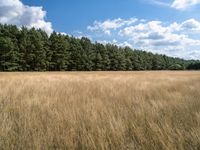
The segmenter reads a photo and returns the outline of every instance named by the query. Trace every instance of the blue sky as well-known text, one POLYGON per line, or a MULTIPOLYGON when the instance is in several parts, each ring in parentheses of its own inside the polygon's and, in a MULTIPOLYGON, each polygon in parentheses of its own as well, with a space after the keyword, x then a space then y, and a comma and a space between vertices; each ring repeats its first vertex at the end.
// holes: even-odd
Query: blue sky
MULTIPOLYGON (((55 1, 51 0, 50 2, 45 0, 22 0, 24 4, 31 6, 42 6, 47 13, 46 19, 52 23, 54 30, 61 32, 65 32, 71 34, 77 30, 85 30, 87 26, 91 24, 96 20, 103 21, 107 19, 112 19, 121 18, 126 19, 134 17, 143 19, 152 20, 162 20, 166 22, 179 21, 183 21, 192 17, 198 19, 200 18, 199 11, 190 10, 184 11, 178 11, 175 9, 159 5, 157 5, 149 0, 63 0, 55 1)), ((172 0, 162 0, 168 3, 172 2, 172 0)), ((196 7, 195 10, 199 10, 196 7)))
POLYGON ((157 53, 166 54, 170 56, 179 57, 187 59, 200 59, 200 0, 60 0, 56 1, 38 0, 0 0, 0 23, 16 24, 18 27, 24 25, 30 28, 32 27, 44 29, 49 34, 54 30, 61 33, 73 35, 77 37, 87 36, 93 41, 97 41, 103 43, 112 43, 121 46, 129 46, 136 49, 141 49, 157 53))

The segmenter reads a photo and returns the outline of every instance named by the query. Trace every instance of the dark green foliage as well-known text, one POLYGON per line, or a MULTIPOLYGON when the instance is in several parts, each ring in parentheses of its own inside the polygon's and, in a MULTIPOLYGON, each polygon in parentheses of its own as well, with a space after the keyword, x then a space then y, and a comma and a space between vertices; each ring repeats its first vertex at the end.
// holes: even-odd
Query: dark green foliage
POLYGON ((188 69, 191 70, 200 70, 200 62, 195 62, 197 63, 191 63, 189 66, 188 64, 188 69))
POLYGON ((184 70, 183 66, 179 64, 174 64, 170 66, 169 69, 172 70, 184 70))
POLYGON ((51 66, 49 66, 49 69, 53 71, 63 71, 68 69, 69 63, 69 45, 67 37, 63 36, 65 35, 58 34, 55 32, 53 32, 50 37, 49 40, 49 51, 48 49, 46 50, 48 53, 48 61, 51 61, 47 63, 51 66))
POLYGON ((35 30, 34 28, 30 30, 29 29, 28 36, 28 41, 26 58, 27 70, 30 71, 45 71, 46 69, 46 54, 45 43, 44 38, 42 34, 43 34, 41 30, 35 30))
POLYGON ((88 61, 89 57, 86 52, 86 50, 84 50, 81 44, 80 39, 72 38, 70 40, 70 58, 69 63, 70 61, 70 66, 69 70, 76 71, 76 70, 81 71, 87 70, 90 67, 88 61))
POLYGON ((92 43, 89 39, 84 37, 80 39, 61 34, 54 32, 49 36, 42 30, 30 29, 23 27, 20 29, 15 26, 11 25, 0 25, 0 71, 120 71, 143 70, 183 70, 187 69, 194 70, 200 69, 200 62, 193 60, 185 60, 177 58, 169 57, 165 55, 160 55, 138 50, 133 50, 128 47, 123 48, 115 45, 109 44, 105 45, 98 43, 92 43))
POLYGON ((19 63, 20 58, 20 54, 18 46, 17 40, 19 33, 19 31, 16 26, 0 25, 0 70, 3 71, 14 71, 21 70, 21 69, 18 63, 19 63))

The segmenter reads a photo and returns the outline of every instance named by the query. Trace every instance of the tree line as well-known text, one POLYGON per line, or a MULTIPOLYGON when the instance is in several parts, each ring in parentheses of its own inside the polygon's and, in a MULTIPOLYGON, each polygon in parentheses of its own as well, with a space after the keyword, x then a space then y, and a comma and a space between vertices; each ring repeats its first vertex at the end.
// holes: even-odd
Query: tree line
POLYGON ((112 44, 108 44, 104 45, 100 43, 94 42, 96 43, 91 42, 88 38, 84 37, 80 39, 66 35, 54 32, 48 37, 47 33, 39 29, 31 28, 33 29, 28 29, 25 27, 18 28, 17 26, 13 25, 4 25, 0 24, 0 71, 120 71, 143 70, 175 70, 196 69, 200 69, 200 61, 188 60, 177 58, 169 57, 165 55, 153 54, 153 53, 137 50, 133 50, 128 47, 119 47, 112 44))

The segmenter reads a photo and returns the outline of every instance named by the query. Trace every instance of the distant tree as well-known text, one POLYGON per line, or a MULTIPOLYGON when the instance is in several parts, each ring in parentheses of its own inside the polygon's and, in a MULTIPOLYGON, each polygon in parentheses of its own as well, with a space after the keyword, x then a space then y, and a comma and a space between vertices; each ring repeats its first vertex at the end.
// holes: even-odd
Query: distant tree
POLYGON ((35 30, 37 29, 31 28, 28 33, 28 37, 26 53, 26 58, 25 56, 27 66, 27 70, 30 71, 45 71, 46 69, 46 55, 45 46, 42 35, 41 36, 41 31, 35 30))
POLYGON ((19 51, 17 37, 18 39, 19 32, 17 27, 12 25, 0 25, 0 67, 2 71, 16 71, 21 70, 21 67, 19 63, 20 55, 19 51))
POLYGON ((86 69, 84 69, 86 65, 87 56, 86 55, 84 49, 83 49, 79 39, 71 38, 70 43, 70 59, 71 57, 70 64, 70 70, 75 71, 83 71, 86 69))
POLYGON ((50 51, 47 51, 48 55, 47 55, 50 60, 49 65, 50 63, 50 70, 55 71, 61 71, 68 70, 69 64, 69 59, 68 61, 69 55, 69 44, 65 36, 60 34, 58 34, 55 32, 53 32, 50 37, 49 40, 50 47, 49 45, 49 47, 50 51))
POLYGON ((193 63, 188 65, 187 69, 192 70, 200 70, 200 62, 196 62, 198 63, 193 63))
POLYGON ((104 45, 96 42, 92 43, 88 38, 84 37, 80 39, 66 35, 64 35, 54 32, 49 36, 43 31, 39 29, 28 29, 25 27, 21 27, 20 29, 13 25, 4 25, 0 24, 0 71, 68 71, 94 71, 101 70, 105 71, 110 70, 110 71, 131 70, 179 70, 190 69, 195 70, 200 69, 200 61, 194 60, 186 60, 178 58, 169 57, 165 55, 154 54, 152 53, 139 50, 134 50, 128 47, 119 47, 115 45, 111 44, 104 45))
POLYGON ((170 66, 169 69, 172 70, 183 70, 183 66, 179 64, 174 64, 170 66))
POLYGON ((95 52, 94 46, 90 40, 88 38, 82 37, 80 41, 81 46, 83 50, 82 58, 83 60, 83 69, 86 71, 90 71, 94 70, 94 66, 95 52))
POLYGON ((17 71, 19 67, 18 61, 19 61, 18 53, 15 49, 14 44, 11 39, 12 38, 4 37, 5 38, 0 37, 0 67, 2 71, 17 71))
POLYGON ((98 53, 96 54, 95 65, 95 69, 96 71, 100 71, 104 69, 103 68, 102 57, 100 53, 98 53))
POLYGON ((101 70, 105 70, 105 71, 110 69, 110 64, 109 53, 108 51, 103 44, 97 43, 95 43, 95 49, 96 55, 95 59, 96 57, 95 63, 99 62, 101 64, 96 65, 98 64, 94 65, 96 66, 95 71, 97 68, 101 70))
POLYGON ((134 56, 132 54, 133 52, 131 48, 127 47, 124 48, 125 58, 126 70, 129 71, 134 70, 133 61, 134 60, 132 56, 134 56))

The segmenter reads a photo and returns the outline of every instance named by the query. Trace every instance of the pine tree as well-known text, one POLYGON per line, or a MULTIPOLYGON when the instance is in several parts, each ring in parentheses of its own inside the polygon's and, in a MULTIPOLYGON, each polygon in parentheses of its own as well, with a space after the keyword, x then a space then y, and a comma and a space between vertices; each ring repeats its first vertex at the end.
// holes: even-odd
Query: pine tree
POLYGON ((84 60, 83 63, 84 63, 83 66, 84 70, 89 71, 95 70, 94 69, 94 62, 93 62, 95 58, 95 52, 93 47, 94 47, 90 40, 88 38, 82 37, 84 38, 81 38, 80 42, 81 46, 83 49, 84 50, 82 58, 84 60))
MULTIPOLYGON (((103 44, 97 43, 95 43, 95 51, 101 56, 98 56, 99 58, 98 59, 101 59, 101 70, 105 70, 106 71, 110 69, 110 65, 109 52, 108 51, 103 44)), ((97 59, 97 54, 96 53, 96 57, 97 59)))
POLYGON ((19 33, 17 27, 15 26, 7 25, 3 25, 5 26, 0 26, 0 66, 1 70, 6 71, 16 71, 20 70, 19 59, 19 52, 17 40, 17 37, 19 33))
POLYGON ((123 48, 115 45, 109 44, 104 45, 99 43, 92 43, 89 39, 84 37, 80 39, 61 34, 54 32, 49 37, 44 31, 32 28, 33 29, 27 29, 26 27, 18 28, 12 25, 0 25, 0 71, 47 71, 45 70, 54 71, 61 71, 70 70, 79 71, 112 70, 116 71, 121 70, 164 70, 169 69, 174 70, 195 69, 199 69, 199 61, 193 60, 185 60, 152 53, 138 50, 133 50, 127 47, 123 48))
POLYGON ((44 49, 44 42, 43 42, 41 33, 33 28, 30 31, 29 29, 27 40, 28 38, 27 42, 26 53, 25 58, 27 66, 27 71, 45 71, 46 69, 46 51, 44 49))
POLYGON ((68 42, 65 36, 60 34, 58 34, 55 32, 53 33, 52 33, 49 40, 50 40, 50 51, 52 52, 51 56, 48 57, 51 57, 50 66, 50 70, 55 71, 61 71, 68 70, 69 61, 68 63, 69 54, 68 51, 69 47, 68 42))

